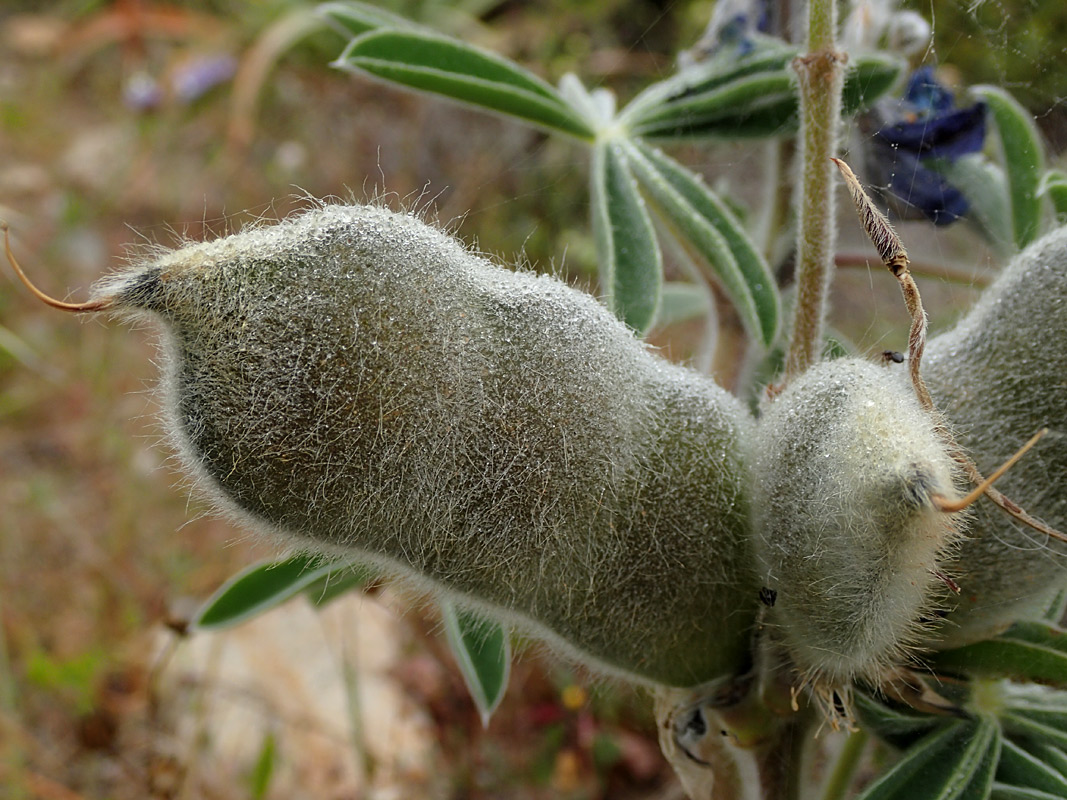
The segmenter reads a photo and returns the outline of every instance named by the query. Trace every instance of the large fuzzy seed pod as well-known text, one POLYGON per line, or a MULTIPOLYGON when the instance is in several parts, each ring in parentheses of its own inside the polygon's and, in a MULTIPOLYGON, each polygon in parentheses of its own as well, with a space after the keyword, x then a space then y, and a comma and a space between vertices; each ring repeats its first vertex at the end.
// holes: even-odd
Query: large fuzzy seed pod
POLYGON ((213 500, 256 530, 282 534, 298 545, 365 560, 527 627, 589 664, 646 681, 683 686, 707 681, 744 665, 757 592, 747 553, 748 507, 740 445, 753 426, 742 404, 711 381, 656 357, 598 302, 552 278, 504 269, 470 253, 457 241, 411 216, 369 206, 325 206, 279 224, 184 248, 104 280, 94 292, 121 314, 148 315, 162 323, 167 357, 164 384, 168 430, 185 464, 213 500))
POLYGON ((935 428, 935 419, 920 407, 902 370, 850 359, 822 363, 795 381, 764 409, 755 443, 753 505, 757 550, 765 585, 778 593, 768 617, 798 668, 818 688, 846 687, 855 677, 876 681, 885 668, 905 658, 939 592, 938 564, 956 536, 953 517, 936 509, 935 496, 955 497, 953 462, 935 428))
MULTIPOLYGON (((1062 228, 1035 243, 1015 259, 985 292, 976 307, 951 331, 930 341, 923 370, 934 400, 952 425, 958 440, 984 474, 991 473, 1037 430, 1047 426, 1049 433, 996 484, 998 489, 1028 512, 1061 531, 1067 530, 1067 228, 1062 228)), ((952 567, 962 591, 954 609, 932 642, 935 646, 955 646, 991 636, 1021 617, 1040 614, 1059 590, 1067 588, 1067 547, 1020 523, 983 497, 973 507, 973 519, 952 567)))

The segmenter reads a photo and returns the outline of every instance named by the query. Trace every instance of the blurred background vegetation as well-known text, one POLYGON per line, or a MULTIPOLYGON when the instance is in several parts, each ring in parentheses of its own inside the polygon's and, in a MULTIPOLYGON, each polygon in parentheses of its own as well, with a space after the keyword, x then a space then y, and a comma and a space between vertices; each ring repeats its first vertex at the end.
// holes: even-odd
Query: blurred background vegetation
MULTIPOLYGON (((580 798, 678 798, 680 790, 661 760, 650 718, 627 689, 597 685, 531 653, 519 661, 504 706, 484 732, 429 615, 399 612, 410 603, 383 591, 366 601, 387 609, 385 629, 401 643, 385 670, 433 746, 383 764, 371 745, 381 722, 353 708, 364 732, 341 748, 360 768, 338 767, 336 752, 293 773, 284 733, 291 721, 260 714, 261 727, 247 730, 249 760, 220 759, 196 684, 208 671, 173 673, 183 648, 182 620, 232 572, 275 551, 187 499, 157 438, 152 336, 61 315, 36 303, 0 269, 0 796, 56 798, 290 797, 297 772, 307 797, 580 798)), ((359 199, 387 193, 400 205, 426 207, 487 252, 559 270, 584 286, 595 280, 583 154, 574 146, 513 123, 353 78, 329 68, 343 41, 310 17, 311 4, 282 0, 157 3, 129 1, 8 2, 0 9, 0 216, 12 225, 14 249, 37 282, 57 296, 84 297, 84 287, 121 261, 130 243, 174 243, 226 233, 254 219, 284 217, 311 196, 359 199)), ((514 58, 554 82, 568 70, 626 96, 673 69, 674 54, 698 38, 714 3, 662 0, 396 0, 387 7, 514 58)), ((913 5, 933 17, 938 55, 972 82, 989 81, 1020 91, 1053 143, 1061 144, 1066 71, 1054 65, 1067 35, 1067 6, 1057 2, 936 2, 913 5)), ((860 273, 843 284, 838 323, 865 346, 905 334, 894 286, 878 297, 860 273), (870 320, 889 308, 898 315, 883 325, 870 320)), ((745 168, 743 148, 725 147, 697 154, 708 176, 745 168)), ((970 301, 970 289, 956 287, 936 295, 950 311, 970 301)), ((951 254, 955 233, 943 233, 931 250, 951 254)))

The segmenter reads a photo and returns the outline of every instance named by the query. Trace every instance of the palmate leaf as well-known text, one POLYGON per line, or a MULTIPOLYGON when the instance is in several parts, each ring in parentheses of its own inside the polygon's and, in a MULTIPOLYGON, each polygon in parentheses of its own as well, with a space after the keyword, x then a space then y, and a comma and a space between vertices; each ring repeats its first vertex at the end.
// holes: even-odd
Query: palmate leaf
POLYGON ((1004 90, 993 86, 974 86, 970 92, 986 103, 999 138, 1004 170, 1007 177, 1011 204, 1011 215, 1015 246, 1021 250, 1038 236, 1043 226, 1043 212, 1040 186, 1044 168, 1044 149, 1032 115, 1004 90))
POLYGON ((861 794, 858 800, 986 800, 990 792, 1001 748, 1000 728, 995 718, 983 716, 973 720, 956 720, 946 723, 911 746, 900 761, 885 772, 861 794))
POLYGON ((589 141, 595 136, 592 127, 551 85, 514 63, 497 55, 450 38, 423 30, 402 30, 385 28, 370 31, 354 38, 334 64, 339 68, 357 71, 413 89, 441 95, 589 141))
POLYGON ((596 239, 601 287, 606 304, 639 335, 643 335, 651 325, 656 314, 662 283, 662 257, 650 216, 631 172, 622 141, 618 139, 602 139, 594 149, 591 176, 591 199, 594 235, 596 239))
POLYGON ((221 586, 204 604, 194 617, 191 625, 197 630, 217 630, 234 626, 257 616, 308 590, 310 599, 319 605, 338 596, 340 587, 347 591, 365 584, 372 575, 370 570, 342 562, 323 560, 321 556, 300 554, 282 561, 261 562, 238 573, 221 586))
POLYGON ((460 668, 463 677, 482 719, 483 725, 488 725, 488 721, 504 696, 510 674, 511 657, 510 642, 507 632, 501 625, 469 611, 458 608, 448 601, 442 601, 440 606, 447 640, 460 668))
POLYGON ((737 309, 748 333, 765 347, 770 346, 778 333, 780 303, 775 281, 768 265, 735 216, 698 176, 661 152, 639 141, 623 141, 621 145, 635 175, 668 226, 700 256, 695 263, 705 266, 721 284, 737 309))
POLYGON ((1053 624, 1034 621, 1025 621, 1017 623, 995 638, 936 654, 931 657, 931 664, 938 670, 963 674, 1011 678, 1020 681, 1033 681, 1067 687, 1067 631, 1053 624))

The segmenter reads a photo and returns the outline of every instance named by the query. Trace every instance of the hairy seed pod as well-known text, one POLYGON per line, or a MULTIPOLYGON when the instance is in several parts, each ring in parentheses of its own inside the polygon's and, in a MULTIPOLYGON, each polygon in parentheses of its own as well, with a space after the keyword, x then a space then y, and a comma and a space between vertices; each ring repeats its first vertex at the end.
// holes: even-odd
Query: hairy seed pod
POLYGON ((935 497, 954 497, 954 464, 936 430, 936 420, 919 406, 904 371, 847 358, 823 363, 796 380, 765 409, 759 423, 753 467, 755 480, 752 500, 757 551, 764 585, 778 593, 768 616, 799 670, 818 688, 844 687, 854 678, 877 680, 884 669, 904 659, 941 592, 936 568, 956 537, 955 516, 937 510, 935 497))
POLYGON ((154 317, 164 329, 166 426, 184 463, 213 501, 255 530, 281 534, 299 546, 365 560, 529 628, 588 664, 645 681, 692 686, 738 668, 745 662, 757 591, 747 555, 748 508, 740 444, 753 424, 740 402, 706 378, 657 358, 597 301, 553 278, 499 268, 412 216, 372 206, 324 206, 279 224, 200 244, 193 244, 103 280, 94 291, 121 315, 154 317))
MULTIPOLYGON (((923 369, 932 396, 953 427, 959 441, 984 473, 990 472, 1041 427, 1050 429, 1042 441, 999 480, 996 487, 1013 501, 1057 530, 1067 530, 1067 228, 1062 228, 1033 244, 1013 261, 983 295, 973 310, 951 331, 930 341, 923 369)), ((1067 587, 1067 547, 1019 523, 985 498, 974 504, 972 522, 951 568, 962 590, 956 606, 933 641, 939 646, 955 646, 993 635, 1024 615, 1039 615, 1058 591, 1067 587)))

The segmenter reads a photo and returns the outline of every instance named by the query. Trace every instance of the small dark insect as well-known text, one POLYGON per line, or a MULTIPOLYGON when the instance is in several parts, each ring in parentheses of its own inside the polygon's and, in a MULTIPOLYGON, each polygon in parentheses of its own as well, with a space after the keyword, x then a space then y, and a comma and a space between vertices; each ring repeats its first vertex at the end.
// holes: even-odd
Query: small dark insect
POLYGON ((904 355, 902 353, 895 351, 887 350, 882 352, 882 357, 885 362, 903 363, 904 359, 904 355))
POLYGON ((762 604, 768 607, 772 607, 775 605, 777 597, 777 591, 768 587, 762 587, 759 591, 759 599, 762 604))

